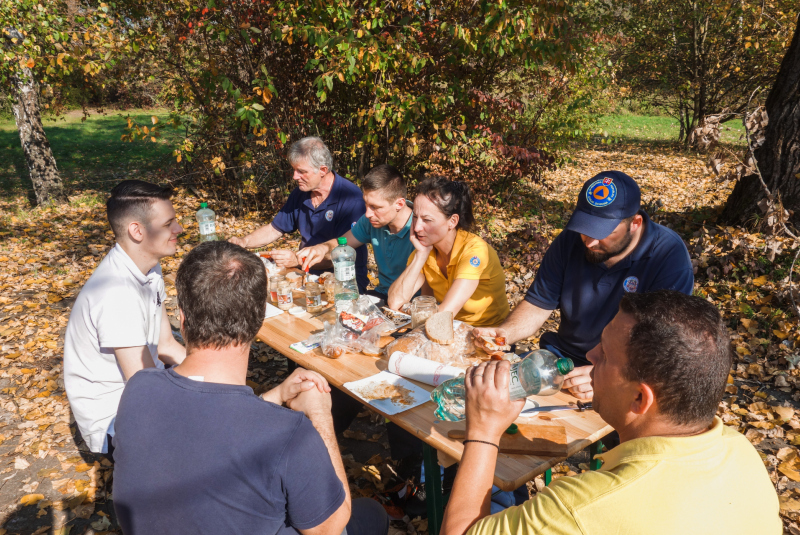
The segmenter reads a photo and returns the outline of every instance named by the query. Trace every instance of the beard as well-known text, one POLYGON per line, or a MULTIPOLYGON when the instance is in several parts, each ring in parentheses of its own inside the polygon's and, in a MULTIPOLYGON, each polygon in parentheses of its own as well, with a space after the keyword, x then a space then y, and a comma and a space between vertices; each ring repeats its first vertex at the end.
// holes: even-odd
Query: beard
POLYGON ((613 257, 619 254, 629 246, 633 239, 633 233, 630 232, 630 226, 629 231, 621 238, 619 242, 613 245, 611 249, 600 251, 593 251, 587 248, 585 254, 586 259, 589 263, 596 264, 604 262, 613 257))

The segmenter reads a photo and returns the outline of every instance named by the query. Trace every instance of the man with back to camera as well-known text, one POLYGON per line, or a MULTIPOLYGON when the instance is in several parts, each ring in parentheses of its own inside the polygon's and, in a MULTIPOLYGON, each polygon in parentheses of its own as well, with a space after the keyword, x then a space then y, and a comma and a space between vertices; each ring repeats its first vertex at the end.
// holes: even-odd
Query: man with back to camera
POLYGON ((521 535, 525 534, 594 535, 616 534, 687 535, 778 535, 783 533, 778 497, 759 454, 746 438, 714 416, 724 393, 732 361, 730 336, 717 307, 701 298, 666 289, 650 293, 627 293, 622 297, 617 314, 604 329, 599 342, 587 355, 593 366, 594 410, 619 433, 621 445, 598 456, 603 463, 600 470, 559 478, 526 502, 489 516, 489 499, 500 437, 521 411, 525 400, 509 401, 510 364, 494 362, 469 369, 466 376, 466 440, 461 463, 446 510, 441 531, 442 535, 521 535))
POLYGON ((107 216, 117 242, 96 269, 77 297, 66 330, 64 349, 64 375, 65 389, 77 424, 83 438, 92 452, 113 454, 114 420, 125 383, 138 371, 144 368, 178 364, 185 358, 185 348, 174 339, 164 306, 165 292, 159 259, 176 254, 177 237, 182 231, 171 202, 172 189, 137 180, 125 180, 112 189, 107 205, 107 216))
POLYGON ((146 369, 131 379, 122 397, 117 422, 114 504, 122 529, 128 535, 159 534, 231 534, 387 535, 389 519, 380 504, 367 498, 352 501, 330 414, 330 387, 320 374, 297 368, 282 384, 259 397, 246 384, 250 348, 263 321, 267 298, 265 269, 258 257, 229 242, 202 242, 185 256, 176 277, 182 334, 186 342, 187 356, 180 365, 166 370, 146 369))
MULTIPOLYGON (((319 244, 342 236, 353 227, 365 212, 365 205, 359 187, 333 171, 333 156, 319 137, 305 137, 291 145, 287 157, 293 169, 293 179, 297 184, 284 205, 270 224, 261 227, 243 238, 234 237, 228 241, 246 248, 256 248, 265 246, 277 240, 284 234, 298 230, 301 236, 301 249, 319 244)), ((366 246, 356 247, 356 280, 360 293, 364 293, 368 284, 366 246)), ((300 262, 295 252, 288 250, 271 251, 272 259, 281 267, 297 267, 300 262)), ((331 268, 330 260, 320 262, 319 269, 331 268)), ((315 269, 314 274, 322 273, 315 269)))
MULTIPOLYGON (((387 164, 382 164, 371 169, 365 176, 361 184, 366 211, 352 228, 343 235, 351 247, 357 248, 366 243, 371 243, 378 270, 379 286, 365 293, 387 300, 389 287, 405 269, 407 260, 414 248, 409 238, 412 218, 412 203, 406 199, 407 189, 405 180, 397 169, 387 164)), ((329 241, 300 250, 296 256, 303 261, 303 269, 313 266, 326 259, 330 262, 330 253, 338 244, 336 238, 329 241)))
POLYGON ((693 267, 685 244, 675 232, 652 221, 640 207, 641 197, 639 186, 631 177, 619 171, 605 171, 586 181, 578 197, 576 208, 565 228, 551 244, 525 297, 498 328, 478 328, 473 331, 478 346, 480 336, 503 336, 509 344, 534 335, 557 307, 562 312, 558 332, 545 332, 541 338, 538 346, 575 361, 576 368, 566 378, 563 387, 578 399, 592 399, 592 388, 589 374, 592 368, 585 354, 599 342, 602 330, 615 315, 621 298, 627 293, 646 292, 662 289, 672 289, 691 295, 693 288, 693 267))

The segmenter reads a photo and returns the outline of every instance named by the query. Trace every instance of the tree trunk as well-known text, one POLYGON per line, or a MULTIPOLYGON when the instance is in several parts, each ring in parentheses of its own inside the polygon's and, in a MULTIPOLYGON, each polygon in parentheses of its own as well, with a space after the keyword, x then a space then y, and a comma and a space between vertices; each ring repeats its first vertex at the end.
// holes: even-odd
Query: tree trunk
MULTIPOLYGON (((755 156, 764 181, 774 195, 779 196, 785 208, 794 211, 792 218, 795 222, 800 220, 800 16, 798 25, 766 102, 766 107, 769 123, 765 130, 765 143, 755 151, 755 156)), ((759 212, 757 205, 766 195, 756 175, 744 177, 738 182, 730 196, 720 217, 721 221, 727 224, 742 224, 759 212)))
POLYGON ((42 125, 38 95, 38 89, 32 71, 26 67, 22 69, 22 75, 13 78, 14 97, 13 110, 24 155, 35 194, 36 203, 40 205, 49 202, 66 202, 67 198, 54 156, 42 125))

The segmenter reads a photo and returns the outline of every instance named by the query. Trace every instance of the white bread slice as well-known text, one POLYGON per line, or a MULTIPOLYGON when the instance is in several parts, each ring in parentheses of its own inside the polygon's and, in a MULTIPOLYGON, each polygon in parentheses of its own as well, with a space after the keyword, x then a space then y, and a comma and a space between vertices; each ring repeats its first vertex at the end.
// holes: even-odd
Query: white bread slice
POLYGON ((425 322, 425 328, 427 336, 433 341, 440 344, 448 345, 454 343, 454 333, 453 322, 454 316, 452 311, 442 311, 434 314, 425 322))

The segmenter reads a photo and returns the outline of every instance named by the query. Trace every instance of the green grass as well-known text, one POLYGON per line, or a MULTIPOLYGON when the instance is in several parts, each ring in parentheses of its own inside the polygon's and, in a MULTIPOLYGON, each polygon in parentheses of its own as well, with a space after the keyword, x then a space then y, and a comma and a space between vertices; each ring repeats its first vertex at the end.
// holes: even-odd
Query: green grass
MULTIPOLYGON (((124 178, 146 177, 152 173, 167 169, 175 163, 172 153, 179 134, 166 125, 162 129, 163 135, 156 143, 140 141, 126 142, 120 139, 127 131, 126 115, 130 115, 139 124, 151 126, 151 116, 159 117, 162 125, 169 115, 165 110, 108 111, 105 115, 93 114, 85 121, 81 121, 81 114, 73 112, 56 119, 44 118, 44 127, 59 169, 69 192, 74 193, 86 188, 102 190, 124 178)), ((13 118, 0 118, 0 193, 18 193, 30 190, 30 185, 18 134, 13 118)))
MULTIPOLYGON (((600 118, 598 126, 602 136, 607 133, 609 138, 617 138, 624 141, 667 142, 677 142, 680 129, 677 119, 661 116, 645 116, 630 114, 621 114, 617 115, 608 115, 600 118)), ((734 120, 723 124, 721 128, 721 142, 730 145, 745 145, 744 139, 739 139, 744 130, 740 121, 734 120)))

